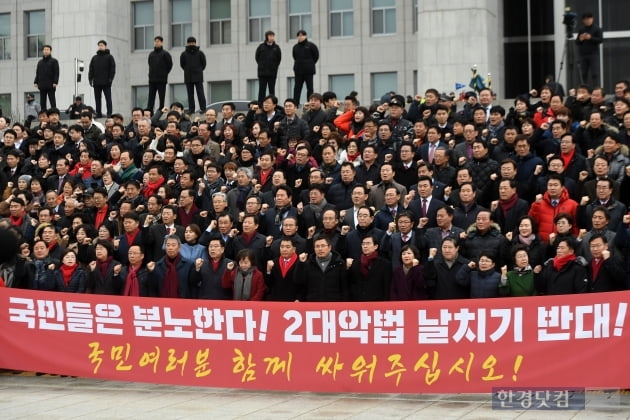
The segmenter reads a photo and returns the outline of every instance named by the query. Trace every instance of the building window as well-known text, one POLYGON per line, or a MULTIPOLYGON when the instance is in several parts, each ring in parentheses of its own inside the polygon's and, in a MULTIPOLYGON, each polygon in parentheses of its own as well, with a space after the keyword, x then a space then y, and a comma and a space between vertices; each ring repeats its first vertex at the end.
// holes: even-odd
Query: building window
POLYGON ((10 14, 0 14, 0 60, 11 60, 11 46, 10 39, 11 33, 10 18, 10 14))
POLYGON ((396 7, 395 0, 372 0, 372 8, 371 12, 372 22, 372 34, 392 34, 396 33, 396 7))
POLYGON ((329 75, 329 90, 336 93, 338 97, 344 97, 351 92, 355 90, 355 83, 353 74, 344 74, 340 75, 329 75))
POLYGON ((9 115, 10 116, 12 112, 11 101, 11 96, 10 92, 5 94, 0 94, 0 111, 2 111, 4 116, 5 115, 9 115))
POLYGON ((262 42, 264 39, 264 33, 270 29, 271 25, 271 9, 270 0, 249 0, 249 42, 262 42))
POLYGON ((148 105, 148 100, 149 86, 132 86, 132 91, 133 107, 139 107, 144 108, 148 105))
POLYGON ((36 11, 30 11, 26 12, 26 24, 27 26, 26 31, 27 57, 30 58, 40 57, 42 54, 42 49, 45 42, 45 11, 41 10, 36 11))
POLYGON ((179 102, 183 104, 188 104, 188 99, 186 85, 182 83, 183 84, 171 84, 170 87, 171 99, 171 103, 175 102, 179 102))
MULTIPOLYGON (((534 7, 530 8, 529 22, 532 24, 528 31, 528 13, 527 2, 503 0, 504 64, 504 97, 513 98, 529 90, 533 87, 540 87, 544 82, 545 76, 557 74, 554 53, 554 37, 553 2, 540 2, 534 7), (528 39, 528 32, 532 36, 528 39)), ((577 68, 574 64, 573 57, 569 55, 563 73, 569 77, 568 81, 577 80, 572 76, 577 68)), ((487 69, 480 69, 481 76, 485 78, 487 69)), ((564 27, 558 28, 564 32, 564 27)))
POLYGON ((305 30, 309 34, 311 33, 312 25, 311 4, 311 0, 289 0, 289 30, 288 39, 294 38, 300 29, 305 30))
POLYGON ((191 0, 172 0, 171 5, 172 27, 171 25, 172 45, 174 47, 182 47, 186 45, 186 39, 192 35, 192 9, 191 0))
POLYGON ((210 103, 227 101, 232 99, 232 81, 215 81, 209 83, 209 93, 210 103))
POLYGON ((134 47, 135 50, 148 50, 153 48, 154 28, 154 17, 153 2, 151 1, 132 2, 133 12, 134 47))
POLYGON ((247 82, 247 90, 248 98, 258 98, 259 83, 258 79, 248 79, 247 82))
POLYGON ((330 0, 329 6, 330 10, 330 37, 346 37, 353 36, 353 0, 330 0))
POLYGON ((398 91, 397 86, 397 72, 384 72, 382 73, 371 73, 371 96, 373 102, 378 102, 385 93, 393 91, 396 92, 398 91))
POLYGON ((210 3, 210 44, 231 44, 231 11, 230 0, 212 0, 210 3))

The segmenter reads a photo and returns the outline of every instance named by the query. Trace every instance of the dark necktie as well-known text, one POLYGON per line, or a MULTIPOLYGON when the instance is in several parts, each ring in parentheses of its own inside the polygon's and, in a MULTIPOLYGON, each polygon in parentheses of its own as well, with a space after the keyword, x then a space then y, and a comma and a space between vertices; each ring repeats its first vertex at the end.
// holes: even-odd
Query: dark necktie
POLYGON ((422 217, 426 217, 427 213, 427 201, 426 199, 422 199, 422 217))

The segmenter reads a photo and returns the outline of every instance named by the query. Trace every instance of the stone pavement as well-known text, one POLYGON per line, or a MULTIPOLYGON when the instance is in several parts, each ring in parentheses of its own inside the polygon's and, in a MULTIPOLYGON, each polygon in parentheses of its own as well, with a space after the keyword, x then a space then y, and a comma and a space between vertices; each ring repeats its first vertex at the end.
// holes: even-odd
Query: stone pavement
POLYGON ((3 419, 234 419, 379 419, 520 419, 553 420, 576 419, 630 419, 630 395, 623 393, 588 392, 586 398, 586 411, 496 411, 492 409, 489 394, 431 394, 419 395, 397 394, 337 394, 272 392, 174 386, 116 382, 100 380, 52 376, 16 375, 4 372, 0 377, 0 412, 3 419))

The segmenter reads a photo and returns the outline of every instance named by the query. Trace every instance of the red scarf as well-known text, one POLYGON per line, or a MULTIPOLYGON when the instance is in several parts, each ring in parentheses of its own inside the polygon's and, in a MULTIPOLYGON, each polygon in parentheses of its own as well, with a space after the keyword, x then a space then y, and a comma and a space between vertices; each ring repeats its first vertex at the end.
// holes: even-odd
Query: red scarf
POLYGON ((179 277, 177 271, 177 265, 181 259, 181 255, 177 255, 176 259, 172 259, 167 256, 164 257, 166 268, 163 284, 161 292, 161 297, 172 298, 178 298, 179 296, 178 288, 179 282, 179 277))
POLYGON ((279 257, 280 269, 282 277, 285 278, 288 272, 297 260, 298 256, 295 252, 286 262, 284 257, 279 257))
POLYGON ((501 208, 504 215, 507 215, 507 212, 515 206, 519 198, 517 193, 515 193, 510 199, 504 200, 499 200, 499 204, 501 208))
POLYGON ((127 276, 123 296, 140 296, 140 291, 139 282, 137 276, 137 272, 141 266, 140 264, 134 267, 130 264, 128 274, 127 276))
POLYGON ((257 233, 257 231, 256 230, 251 233, 252 234, 247 234, 243 232, 241 235, 245 244, 245 245, 249 246, 249 245, 256 235, 257 233))
POLYGON ((55 240, 51 241, 48 245, 48 250, 50 253, 57 244, 57 241, 55 240))
POLYGON ((99 209, 98 208, 96 213, 94 226, 98 229, 104 222, 108 214, 108 206, 106 205, 99 209))
POLYGON ((221 260, 218 260, 216 261, 212 259, 211 262, 212 267, 212 271, 215 272, 219 269, 219 267, 221 260))
POLYGON ((161 177, 156 182, 152 183, 153 182, 148 182, 143 191, 143 195, 148 199, 152 195, 156 194, 159 188, 163 184, 165 180, 163 176, 159 176, 161 177))
POLYGON ((564 163, 564 167, 567 168, 571 161, 575 153, 575 149, 574 149, 568 154, 561 153, 561 157, 564 163))
POLYGON ((362 254, 361 257, 360 271, 363 276, 367 276, 369 272, 369 270, 372 264, 378 256, 378 252, 373 252, 372 254, 368 255, 362 254))
POLYGON ((191 207, 189 212, 187 213, 183 207, 180 207, 178 213, 179 220, 179 224, 183 226, 187 226, 191 224, 195 215, 196 215, 198 209, 194 203, 193 203, 191 207))
POLYGON ((273 172, 273 168, 270 169, 266 171, 261 170, 260 173, 260 180, 259 180, 261 185, 265 185, 266 182, 269 177, 272 173, 273 172))
POLYGON ((349 162, 353 162, 360 156, 360 152, 355 153, 357 154, 352 155, 348 153, 347 154, 347 159, 349 162))
POLYGON ((601 258, 600 258, 596 261, 595 257, 591 262, 592 274, 592 279, 594 283, 597 279, 598 273, 605 259, 601 258))
POLYGON ((565 265, 572 261, 576 260, 576 255, 574 254, 569 254, 562 257, 554 257, 553 260, 553 266, 556 271, 561 271, 565 265))
POLYGON ((103 261, 97 261, 98 266, 100 274, 104 278, 107 274, 108 269, 110 264, 113 260, 113 256, 109 256, 103 261))
POLYGON ((72 278, 73 273, 75 272, 78 266, 79 265, 70 266, 63 264, 59 267, 59 268, 61 272, 65 286, 68 287, 69 284, 72 278))
POLYGON ((140 230, 141 229, 137 228, 131 233, 125 233, 125 234, 127 241, 128 246, 131 247, 133 244, 140 230))
POLYGON ((23 222, 24 215, 23 213, 20 217, 16 218, 15 218, 12 216, 9 217, 10 222, 12 226, 20 227, 21 226, 23 222))

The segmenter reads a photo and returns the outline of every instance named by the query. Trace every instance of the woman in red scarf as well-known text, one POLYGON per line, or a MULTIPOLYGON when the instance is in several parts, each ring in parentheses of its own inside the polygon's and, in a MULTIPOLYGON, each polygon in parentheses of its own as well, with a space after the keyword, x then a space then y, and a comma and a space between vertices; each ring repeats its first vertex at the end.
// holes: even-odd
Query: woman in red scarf
POLYGON ((369 234, 362 239, 361 244, 362 253, 360 259, 356 259, 348 258, 346 262, 349 272, 349 278, 351 297, 351 301, 384 301, 389 300, 390 292, 390 281, 392 270, 390 261, 378 255, 379 242, 375 235, 369 234))
POLYGON ((127 270, 122 264, 113 258, 113 246, 111 242, 103 239, 98 239, 95 244, 95 250, 96 260, 89 263, 87 290, 88 293, 112 295, 122 295, 124 288, 127 275, 127 270))
POLYGON ((86 274, 82 268, 78 264, 76 251, 69 249, 67 249, 63 254, 61 258, 61 264, 56 274, 56 291, 78 293, 84 293, 86 289, 86 274))
POLYGON ((353 163, 355 167, 360 165, 362 162, 361 153, 357 139, 353 139, 349 140, 344 151, 342 151, 339 157, 339 163, 342 163, 346 161, 353 163))
POLYGON ((586 266, 588 262, 582 257, 577 257, 574 252, 577 247, 577 241, 571 237, 560 239, 556 248, 556 256, 552 259, 548 260, 542 270, 538 266, 534 269, 536 288, 540 294, 552 295, 563 294, 583 293, 587 292, 588 278, 586 266))

